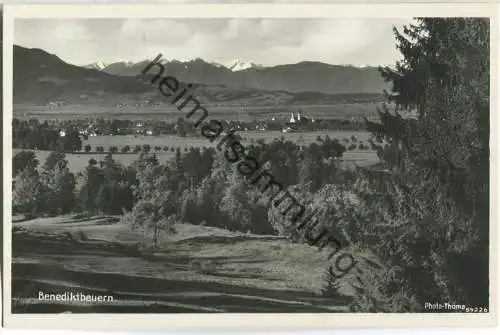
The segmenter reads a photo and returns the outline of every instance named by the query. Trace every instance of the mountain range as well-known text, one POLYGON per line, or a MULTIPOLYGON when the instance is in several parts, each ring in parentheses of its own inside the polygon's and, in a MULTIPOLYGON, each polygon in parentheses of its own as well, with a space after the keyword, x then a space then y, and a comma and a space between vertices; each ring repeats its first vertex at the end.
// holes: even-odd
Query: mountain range
MULTIPOLYGON (((209 85, 222 85, 233 88, 250 88, 271 91, 285 91, 293 93, 302 92, 317 92, 327 94, 380 93, 388 88, 376 67, 361 67, 327 64, 319 62, 304 61, 299 63, 264 67, 253 63, 237 60, 226 66, 206 61, 200 58, 184 62, 176 60, 164 61, 166 73, 186 82, 209 85)), ((151 60, 145 60, 137 63, 125 62, 119 62, 106 65, 98 69, 106 73, 121 76, 135 76, 139 73, 149 64, 151 60)), ((85 67, 96 69, 95 63, 85 67)))
MULTIPOLYGON (((96 62, 81 66, 85 68, 101 70, 108 73, 122 75, 127 75, 131 67, 137 67, 147 65, 148 61, 140 62, 136 63, 132 62, 122 62, 107 63, 103 62, 96 62)), ((264 68, 264 66, 260 65, 250 62, 243 61, 243 60, 236 59, 225 65, 214 62, 210 62, 211 65, 221 68, 221 67, 226 68, 234 72, 243 70, 251 68, 264 68)), ((189 67, 190 62, 183 62, 189 67)))
MULTIPOLYGON (((228 67, 214 65, 199 58, 188 62, 172 61, 165 64, 165 74, 176 76, 181 81, 193 83, 192 94, 202 103, 233 105, 280 106, 294 104, 327 104, 343 102, 366 102, 381 101, 381 93, 385 85, 377 73, 351 67, 346 67, 310 62, 262 68, 258 66, 232 72, 228 67), (320 83, 327 81, 338 88, 329 94, 319 88, 320 83), (329 79, 328 75, 335 77, 329 79)), ((66 63, 58 57, 43 50, 14 46, 14 104, 45 105, 54 101, 60 101, 66 104, 93 106, 135 105, 136 106, 169 104, 168 100, 158 92, 157 86, 138 80, 136 76, 150 62, 105 64, 95 63, 90 69, 66 63)))

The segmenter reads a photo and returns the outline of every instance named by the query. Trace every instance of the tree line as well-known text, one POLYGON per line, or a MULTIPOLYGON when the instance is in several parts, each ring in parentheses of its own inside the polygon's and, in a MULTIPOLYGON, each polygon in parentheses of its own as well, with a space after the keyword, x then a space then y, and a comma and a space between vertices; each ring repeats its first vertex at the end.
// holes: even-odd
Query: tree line
MULTIPOLYGON (((122 135, 149 135, 153 136, 164 135, 176 135, 182 137, 200 137, 199 132, 191 121, 179 118, 174 123, 161 120, 153 121, 141 121, 98 118, 92 121, 84 120, 45 121, 41 123, 36 119, 22 120, 14 118, 12 123, 13 137, 13 147, 21 149, 54 150, 72 152, 82 150, 82 140, 86 140, 89 136, 122 135), (59 134, 64 131, 64 137, 59 134)), ((342 119, 320 119, 301 127, 301 131, 342 130, 361 130, 365 128, 363 121, 353 121, 342 119)), ((249 121, 236 121, 225 121, 229 129, 248 130, 264 129, 270 131, 281 131, 284 125, 283 121, 275 120, 249 121)))
POLYGON ((78 128, 72 124, 68 124, 63 128, 56 128, 50 125, 48 121, 41 123, 36 119, 30 119, 30 121, 14 119, 12 125, 13 139, 13 148, 56 151, 71 152, 82 150, 82 140, 78 128))
MULTIPOLYGON (((141 180, 159 180, 160 176, 144 176, 145 173, 165 173, 169 179, 167 186, 177 185, 176 191, 182 193, 186 191, 193 192, 202 185, 202 182, 211 183, 210 175, 214 172, 213 162, 218 157, 215 148, 192 148, 184 152, 177 148, 173 159, 169 163, 161 165, 154 154, 143 152, 131 166, 125 167, 113 159, 112 153, 108 153, 100 162, 90 159, 85 170, 74 175, 69 171, 68 162, 63 152, 53 151, 47 158, 43 166, 39 168, 39 163, 33 151, 20 151, 13 157, 13 189, 15 194, 13 204, 16 211, 33 217, 39 215, 55 215, 67 213, 71 211, 85 211, 91 213, 122 214, 122 209, 129 210, 144 193, 139 191, 143 186, 141 180), (61 190, 61 198, 66 200, 60 207, 56 206, 58 199, 51 200, 50 206, 41 202, 50 198, 43 192, 52 188, 61 190)), ((331 161, 325 161, 321 157, 327 155, 338 159, 346 149, 339 141, 328 138, 319 143, 314 143, 307 147, 301 147, 290 141, 286 141, 282 138, 268 144, 263 141, 249 147, 250 152, 269 164, 285 185, 297 184, 300 179, 312 179, 312 188, 317 188, 330 172, 331 161), (320 171, 323 175, 317 175, 320 171)), ((206 218, 211 225, 221 226, 217 219, 206 218)), ((216 166, 222 166, 224 162, 218 162, 216 166)), ((157 192, 167 192, 166 188, 157 192)), ((183 195, 188 198, 192 193, 183 195)))

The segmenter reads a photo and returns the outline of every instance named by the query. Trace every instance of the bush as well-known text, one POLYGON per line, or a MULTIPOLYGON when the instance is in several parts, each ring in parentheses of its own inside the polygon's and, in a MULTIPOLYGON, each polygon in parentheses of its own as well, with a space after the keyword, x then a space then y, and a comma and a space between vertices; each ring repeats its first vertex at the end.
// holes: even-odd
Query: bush
POLYGON ((20 172, 25 169, 36 170, 39 164, 39 162, 34 151, 24 151, 24 150, 19 152, 13 157, 12 166, 13 171, 12 172, 14 177, 20 172))
POLYGON ((41 213, 43 206, 43 193, 42 195, 43 186, 41 183, 40 176, 36 170, 25 169, 16 175, 13 181, 12 204, 13 211, 19 213, 23 214, 28 218, 33 218, 37 216, 41 213))

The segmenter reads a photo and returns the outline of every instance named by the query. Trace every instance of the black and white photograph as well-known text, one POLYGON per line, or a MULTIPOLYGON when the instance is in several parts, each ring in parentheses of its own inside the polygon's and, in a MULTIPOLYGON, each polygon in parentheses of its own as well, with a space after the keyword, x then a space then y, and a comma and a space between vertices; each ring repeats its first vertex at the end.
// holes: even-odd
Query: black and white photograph
POLYGON ((491 314, 490 161, 490 84, 491 18, 487 15, 449 17, 405 15, 398 17, 291 17, 202 16, 114 17, 110 9, 109 17, 61 16, 11 17, 9 44, 12 66, 11 111, 4 110, 4 122, 11 123, 11 158, 4 151, 4 166, 11 163, 11 180, 3 182, 11 197, 9 221, 11 241, 9 312, 16 314, 189 313, 301 313, 327 314, 374 313, 491 314))

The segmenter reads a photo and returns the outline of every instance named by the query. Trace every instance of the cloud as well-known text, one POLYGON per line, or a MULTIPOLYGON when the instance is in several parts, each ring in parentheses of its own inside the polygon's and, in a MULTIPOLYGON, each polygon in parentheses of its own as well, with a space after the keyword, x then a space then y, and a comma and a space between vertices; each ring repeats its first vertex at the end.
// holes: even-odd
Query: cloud
POLYGON ((15 31, 15 42, 25 46, 41 48, 56 54, 66 61, 76 64, 83 64, 98 61, 108 62, 122 60, 138 61, 151 58, 160 52, 168 59, 188 60, 199 57, 209 61, 225 63, 237 58, 267 65, 294 63, 306 60, 320 61, 335 64, 362 64, 369 65, 392 64, 398 57, 392 27, 408 23, 410 19, 251 19, 242 18, 222 19, 191 19, 35 19, 16 20, 15 31))
POLYGON ((50 33, 54 39, 65 40, 86 40, 91 37, 87 29, 84 25, 74 22, 64 22, 64 23, 56 25, 50 33))
POLYGON ((130 41, 141 41, 145 43, 169 45, 180 45, 190 38, 190 30, 188 26, 171 20, 149 20, 127 19, 122 25, 120 31, 122 36, 130 41))

